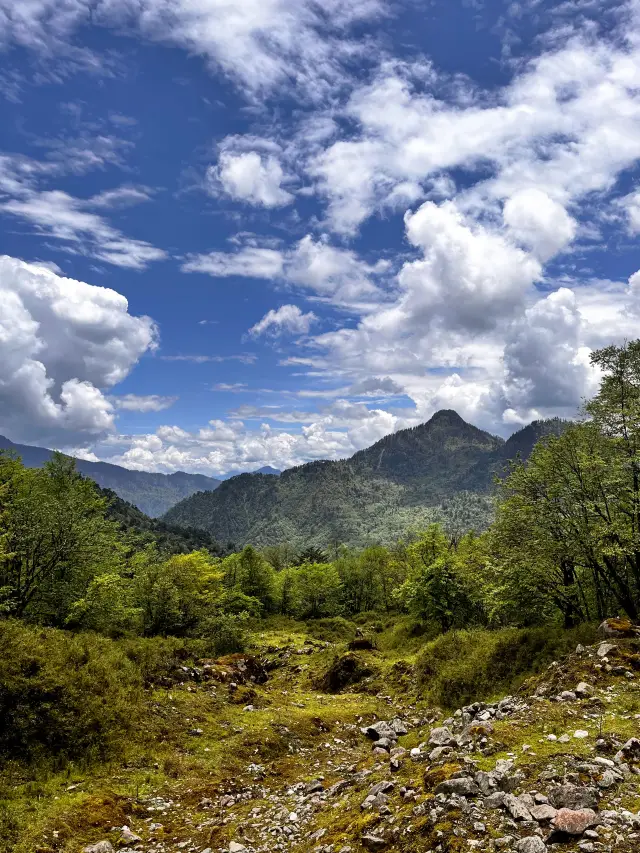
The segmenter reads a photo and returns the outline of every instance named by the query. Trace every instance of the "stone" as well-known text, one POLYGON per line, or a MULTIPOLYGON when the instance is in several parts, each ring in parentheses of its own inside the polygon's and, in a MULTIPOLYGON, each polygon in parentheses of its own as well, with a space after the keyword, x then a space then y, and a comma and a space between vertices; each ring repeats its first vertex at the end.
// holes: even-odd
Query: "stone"
POLYGON ((327 796, 331 797, 336 795, 340 793, 349 786, 350 783, 346 780, 340 780, 335 782, 331 787, 327 789, 327 796))
POLYGON ((532 821, 532 816, 528 807, 517 797, 512 794, 506 794, 504 801, 504 807, 509 813, 514 820, 532 821))
POLYGON ((403 721, 399 718, 394 718, 389 724, 398 736, 403 736, 408 734, 408 730, 406 726, 403 721))
POLYGON ((456 795, 466 797, 476 797, 481 791, 471 777, 465 777, 463 778, 454 778, 443 781, 435 788, 435 794, 456 795))
POLYGON ((395 785, 395 782, 386 780, 380 782, 373 785, 368 792, 368 795, 376 796, 381 793, 387 793, 394 789, 395 785))
POLYGON ((623 761, 640 761, 640 739, 633 737, 624 744, 624 745, 616 755, 616 759, 623 761))
POLYGON ((599 819, 595 812, 591 809, 572 810, 565 808, 558 810, 553 823, 555 831, 570 835, 582 835, 586 829, 599 823, 599 819))
POLYGON ((576 739, 584 739, 588 737, 590 733, 586 730, 576 730, 574 733, 573 737, 576 739))
POLYGON ((580 682, 575 689, 575 694, 580 698, 587 698, 594 695, 594 689, 589 685, 585 682, 580 682))
POLYGON ((553 806, 547 804, 539 804, 541 805, 536 805, 530 808, 530 813, 535 820, 539 822, 543 822, 551 820, 556 817, 557 811, 553 806))
POLYGON ((520 839, 516 843, 514 848, 517 853, 546 853, 547 848, 543 840, 537 836, 531 836, 529 837, 520 839))
POLYGON ((617 650, 617 645, 615 644, 605 642, 600 644, 597 650, 597 655, 599 658, 603 658, 609 655, 613 651, 617 650))
POLYGON ((310 782, 305 786, 304 790, 304 794, 309 795, 314 793, 323 792, 323 783, 319 780, 315 780, 310 782))
POLYGON ((572 691, 564 691, 559 694, 558 699, 561 701, 575 701, 577 697, 576 693, 572 691))
POLYGON ((371 834, 368 834, 361 837, 362 844, 367 850, 374 851, 383 850, 387 845, 387 841, 382 837, 371 834))
POLYGON ((136 844, 141 842, 142 838, 138 835, 132 832, 130 828, 126 825, 122 827, 120 839, 120 844, 136 844))
POLYGON ((606 638, 632 638, 640 636, 640 627, 635 626, 628 618, 607 618, 601 623, 598 630, 600 634, 606 638))
POLYGON ((502 791, 497 791, 484 799, 483 804, 486 809, 498 809, 503 807, 504 805, 507 794, 502 791))
POLYGON ((598 787, 605 789, 612 787, 618 783, 618 778, 611 769, 607 768, 602 775, 598 781, 598 787))
POLYGON ((431 731, 428 743, 434 746, 449 746, 456 745, 456 739, 448 728, 444 727, 435 728, 431 731))
POLYGON ((433 762, 437 761, 444 755, 450 753, 452 748, 448 746, 443 746, 439 747, 435 747, 429 754, 429 760, 433 762))
POLYGON ((598 792, 596 788, 588 786, 580 786, 569 783, 552 787, 549 793, 549 801, 556 809, 573 809, 577 810, 586 809, 592 809, 596 808, 599 800, 598 792))
POLYGON ((107 840, 103 840, 93 844, 85 847, 83 853, 115 853, 113 845, 107 840))
POLYGON ((247 849, 245 845, 235 841, 231 841, 229 844, 229 853, 247 853, 247 849))
POLYGON ((382 738, 385 738, 396 741, 397 735, 394 729, 385 721, 379 721, 379 722, 363 728, 361 730, 363 734, 372 740, 377 741, 382 738))

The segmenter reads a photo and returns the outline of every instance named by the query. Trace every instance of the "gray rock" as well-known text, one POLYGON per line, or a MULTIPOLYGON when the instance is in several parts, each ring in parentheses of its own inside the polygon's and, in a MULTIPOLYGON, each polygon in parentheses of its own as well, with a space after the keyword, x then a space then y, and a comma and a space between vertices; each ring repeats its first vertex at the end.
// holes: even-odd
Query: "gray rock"
POLYGON ((367 834, 362 837, 362 844, 367 850, 374 851, 383 850, 387 845, 387 841, 382 837, 371 834, 367 834))
POLYGON ((381 738, 387 738, 394 741, 397 739, 397 735, 394 729, 385 721, 380 721, 361 729, 363 734, 372 740, 377 741, 381 738))
POLYGON ((555 786, 549 791, 549 802, 557 809, 566 808, 576 810, 588 808, 593 809, 597 807, 599 799, 598 792, 595 787, 587 786, 580 786, 569 783, 555 786))
POLYGON ((587 698, 594 695, 594 689, 589 685, 585 682, 580 682, 575 689, 576 695, 580 698, 587 698))
POLYGON ((505 792, 499 791, 492 794, 484 799, 483 804, 486 809, 499 809, 503 807, 505 802, 505 799, 507 795, 505 792))
POLYGON ((386 780, 377 783, 372 786, 368 792, 368 795, 376 796, 381 793, 387 793, 395 788, 395 782, 386 780))
POLYGON ((232 841, 229 844, 229 853, 247 853, 247 848, 242 844, 238 842, 232 841))
POLYGON ((480 789, 471 777, 465 777, 463 778, 454 778, 441 782, 435 789, 435 794, 456 795, 466 797, 475 797, 480 793, 480 789))
POLYGON ((304 794, 309 795, 314 793, 323 792, 323 783, 319 780, 315 780, 310 782, 305 786, 304 790, 304 794))
POLYGON ((541 822, 552 820, 557 815, 557 810, 552 806, 548 804, 534 805, 530 810, 532 816, 536 821, 541 822))
POLYGON ((506 794, 503 805, 514 820, 531 821, 532 817, 530 810, 520 799, 511 794, 506 794))
POLYGON ((406 726, 403 721, 399 718, 394 718, 389 724, 398 736, 402 736, 407 734, 408 730, 406 726))
POLYGON ((429 744, 435 746, 452 746, 457 744, 457 741, 449 729, 445 727, 432 729, 428 742, 429 744))
POLYGON ((112 844, 107 840, 103 840, 93 844, 85 847, 83 853, 114 853, 114 848, 112 844))
POLYGON ((530 836, 532 837, 523 838, 516 842, 514 850, 518 853, 546 853, 547 848, 543 840, 537 836, 530 836))
POLYGON ((603 658, 618 648, 616 644, 604 642, 599 645, 597 652, 598 657, 603 658))

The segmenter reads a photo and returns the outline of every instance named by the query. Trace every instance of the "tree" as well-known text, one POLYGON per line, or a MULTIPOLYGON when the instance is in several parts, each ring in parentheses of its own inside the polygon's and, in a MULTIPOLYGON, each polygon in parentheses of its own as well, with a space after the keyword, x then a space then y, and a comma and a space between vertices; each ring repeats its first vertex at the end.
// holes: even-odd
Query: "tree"
POLYGON ((0 455, 0 520, 3 526, 0 559, 0 605, 4 611, 18 617, 26 617, 49 624, 63 626, 74 601, 82 596, 93 578, 104 572, 119 572, 123 557, 118 527, 105 518, 106 501, 100 497, 93 483, 77 474, 73 460, 56 452, 42 469, 27 469, 15 460, 0 455))
POLYGON ((171 556, 167 561, 160 558, 154 547, 150 546, 133 560, 135 603, 142 613, 142 624, 145 635, 183 636, 195 633, 200 622, 214 611, 220 600, 222 593, 221 581, 222 575, 217 562, 205 551, 171 556))
POLYGON ((294 571, 294 590, 293 597, 298 615, 302 618, 317 618, 337 615, 340 611, 340 600, 341 584, 339 575, 333 564, 305 563, 294 571))
POLYGON ((238 554, 233 554, 221 561, 221 569, 223 573, 225 587, 229 590, 236 588, 244 595, 250 598, 258 600, 265 611, 270 611, 274 608, 275 600, 275 593, 274 572, 273 568, 253 546, 247 546, 238 554))

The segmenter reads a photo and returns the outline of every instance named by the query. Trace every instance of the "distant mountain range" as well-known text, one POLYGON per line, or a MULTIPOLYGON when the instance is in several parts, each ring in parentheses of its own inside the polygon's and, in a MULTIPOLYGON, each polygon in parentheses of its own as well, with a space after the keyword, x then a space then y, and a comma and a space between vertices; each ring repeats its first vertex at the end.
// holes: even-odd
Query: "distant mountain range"
POLYGON ((514 434, 506 441, 468 424, 454 411, 439 411, 425 424, 392 434, 343 461, 317 461, 282 472, 277 478, 259 473, 243 474, 224 481, 217 490, 195 494, 175 505, 164 517, 165 522, 207 530, 217 541, 263 545, 287 542, 292 544, 328 546, 339 543, 358 545, 393 541, 413 529, 422 529, 435 519, 463 530, 485 528, 490 522, 493 508, 491 497, 495 477, 513 457, 527 458, 536 442, 544 435, 561 433, 566 423, 557 419, 535 422, 514 434))
MULTIPOLYGON (((215 489, 220 485, 220 481, 203 475, 178 472, 169 475, 130 470, 123 467, 103 462, 93 462, 76 459, 76 467, 83 475, 92 479, 103 488, 112 490, 125 501, 133 505, 147 515, 154 518, 162 515, 178 502, 197 492, 207 492, 215 489)), ((0 449, 10 449, 20 456, 27 467, 40 467, 50 458, 52 451, 39 447, 14 443, 4 436, 0 436, 0 449)))

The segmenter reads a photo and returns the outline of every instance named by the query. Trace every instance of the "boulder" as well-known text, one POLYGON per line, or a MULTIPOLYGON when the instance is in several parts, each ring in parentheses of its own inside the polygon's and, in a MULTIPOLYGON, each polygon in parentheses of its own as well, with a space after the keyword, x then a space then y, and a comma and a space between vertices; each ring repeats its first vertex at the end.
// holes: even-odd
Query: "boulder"
POLYGON ((83 853, 114 853, 114 848, 110 841, 106 840, 102 840, 94 844, 85 847, 83 853))
POLYGON ((640 637, 640 626, 634 625, 628 618, 610 618, 604 620, 598 628, 600 635, 608 639, 623 638, 635 638, 640 637))
POLYGON ((597 807, 599 799, 598 791, 595 787, 574 785, 570 783, 554 786, 549 792, 549 801, 551 805, 558 809, 571 809, 575 810, 588 809, 593 809, 597 807))
POLYGON ((385 721, 380 721, 361 729, 361 730, 364 735, 372 740, 377 741, 384 738, 390 741, 394 741, 397 740, 397 735, 393 728, 385 721))
POLYGON ((548 804, 534 805, 530 810, 532 816, 536 821, 541 822, 552 820, 556 817, 557 811, 554 807, 548 804))
POLYGON ((562 808, 557 813, 554 819, 553 826, 555 831, 569 835, 575 836, 582 835, 589 827, 599 824, 599 819, 596 813, 590 808, 577 810, 562 808))
POLYGON ((454 778, 446 780, 440 783, 435 789, 436 794, 455 795, 467 797, 475 797, 480 793, 480 789, 471 777, 464 777, 462 778, 454 778))
POLYGON ((616 758, 622 762, 631 761, 631 762, 640 761, 640 739, 633 737, 624 744, 624 745, 616 755, 616 758))
POLYGON ((457 745, 456 739, 450 730, 446 726, 432 729, 428 742, 429 744, 435 746, 453 746, 457 745))
POLYGON ((547 848, 543 840, 537 836, 530 836, 532 837, 523 838, 517 841, 514 848, 517 853, 546 853, 547 848))
POLYGON ((387 841, 382 837, 371 834, 368 834, 361 837, 362 844, 367 850, 374 851, 379 851, 384 849, 387 845, 387 841))
POLYGON ((597 656, 600 658, 604 658, 617 649, 617 645, 613 643, 607 643, 605 642, 600 644, 597 650, 597 656))
POLYGON ((531 821, 532 817, 531 813, 528 807, 520 798, 516 797, 512 794, 506 794, 503 803, 504 807, 509 813, 514 820, 531 821))

